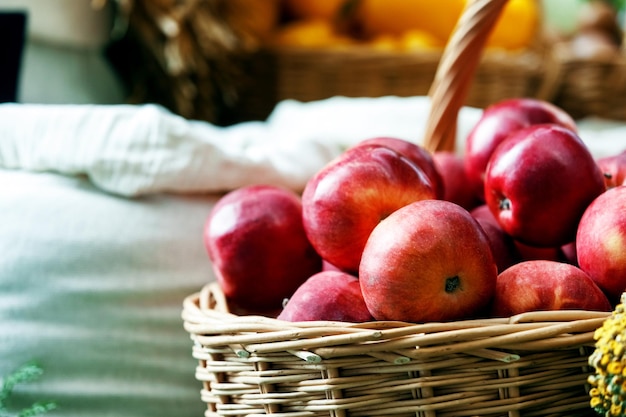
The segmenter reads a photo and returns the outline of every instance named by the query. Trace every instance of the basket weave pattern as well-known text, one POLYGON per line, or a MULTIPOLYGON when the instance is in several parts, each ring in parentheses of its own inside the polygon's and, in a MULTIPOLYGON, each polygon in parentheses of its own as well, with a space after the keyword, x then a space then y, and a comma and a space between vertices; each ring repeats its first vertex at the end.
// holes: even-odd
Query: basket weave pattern
POLYGON ((284 416, 468 416, 484 415, 505 416, 590 416, 589 398, 585 388, 587 375, 591 373, 587 363, 593 341, 593 333, 607 317, 607 313, 578 311, 534 312, 508 318, 420 324, 397 322, 374 322, 358 324, 326 322, 290 323, 261 316, 236 316, 228 313, 224 298, 217 284, 213 283, 185 300, 183 318, 194 343, 193 355, 199 362, 195 377, 203 383, 201 398, 208 405, 207 416, 247 416, 273 414, 284 416))

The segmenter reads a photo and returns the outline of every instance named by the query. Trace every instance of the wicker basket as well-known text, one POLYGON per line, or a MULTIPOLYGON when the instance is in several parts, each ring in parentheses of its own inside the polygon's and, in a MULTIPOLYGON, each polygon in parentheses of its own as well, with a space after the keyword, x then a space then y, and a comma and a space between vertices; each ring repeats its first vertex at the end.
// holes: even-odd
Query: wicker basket
MULTIPOLYGON (((340 95, 349 97, 410 96, 427 95, 441 57, 441 51, 426 51, 412 52, 384 51, 363 45, 353 45, 342 49, 275 46, 260 33, 266 32, 248 28, 247 15, 280 13, 278 0, 206 0, 202 1, 190 0, 127 0, 119 3, 128 6, 119 13, 126 29, 120 39, 109 48, 109 57, 128 88, 128 100, 133 103, 156 102, 187 118, 199 119, 222 125, 251 120, 264 120, 282 99, 309 101, 340 95)), ((538 29, 534 45, 523 52, 490 51, 484 54, 466 104, 476 107, 483 107, 502 98, 523 96, 534 97, 542 89, 546 49, 542 31, 538 29)))
MULTIPOLYGON (((264 120, 279 101, 287 99, 292 99, 304 102, 323 99, 335 96, 360 97, 396 96, 403 97, 427 95, 431 86, 442 55, 441 51, 400 52, 379 50, 366 46, 352 46, 345 48, 313 48, 280 46, 262 50, 248 57, 244 62, 246 77, 241 79, 239 100, 232 113, 232 120, 264 120)), ((517 97, 537 97, 543 87, 544 61, 544 49, 532 48, 522 52, 490 51, 482 56, 466 104, 475 107, 483 108, 492 103, 504 98, 517 97)))
MULTIPOLYGON (((193 342, 193 357, 200 361, 194 376, 202 383, 201 400, 207 404, 206 416, 257 416, 270 414, 287 417, 334 416, 592 416, 585 380, 593 370, 588 365, 588 357, 594 346, 593 333, 610 314, 584 311, 533 312, 512 317, 425 324, 379 321, 355 324, 340 322, 287 322, 264 316, 240 316, 229 312, 227 302, 217 283, 211 283, 184 300, 182 316, 185 328, 193 342)), ((473 0, 464 12, 450 42, 443 55, 430 91, 432 106, 424 144, 431 150, 454 149, 457 116, 467 97, 487 34, 507 0, 473 0)))
MULTIPOLYGON (((406 97, 427 95, 433 82, 442 54, 441 50, 398 51, 381 49, 358 43, 345 46, 318 48, 278 45, 267 45, 261 50, 244 58, 247 76, 240 78, 239 101, 233 111, 233 120, 264 120, 280 100, 291 99, 305 102, 337 96, 356 97, 370 97, 393 96, 406 97)), ((466 99, 465 105, 481 108, 505 98, 518 97, 538 97, 551 86, 544 86, 545 65, 551 49, 546 42, 543 25, 538 25, 532 44, 527 48, 517 51, 490 49, 482 54, 466 99)))
POLYGON ((573 58, 566 50, 557 46, 553 50, 550 61, 547 65, 547 77, 551 78, 551 82, 545 84, 545 88, 553 87, 554 91, 544 93, 553 102, 565 110, 576 119, 591 116, 595 116, 615 120, 626 121, 626 50, 616 55, 585 59, 581 58, 573 58))

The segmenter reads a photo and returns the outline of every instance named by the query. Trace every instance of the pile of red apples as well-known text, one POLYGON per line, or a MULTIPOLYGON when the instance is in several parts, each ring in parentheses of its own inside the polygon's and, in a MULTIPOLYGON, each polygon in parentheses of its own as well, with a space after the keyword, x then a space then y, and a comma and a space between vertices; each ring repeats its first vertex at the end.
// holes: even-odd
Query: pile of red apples
POLYGON ((536 99, 508 99, 487 107, 466 139, 464 152, 428 152, 424 147, 401 138, 379 137, 366 139, 342 153, 311 177, 301 194, 271 185, 251 185, 226 193, 211 210, 204 231, 204 240, 217 280, 235 314, 260 314, 288 321, 327 321, 360 322, 386 320, 416 323, 510 316, 536 310, 572 310, 611 311, 626 288, 626 150, 596 159, 580 137, 574 120, 563 109, 536 99))

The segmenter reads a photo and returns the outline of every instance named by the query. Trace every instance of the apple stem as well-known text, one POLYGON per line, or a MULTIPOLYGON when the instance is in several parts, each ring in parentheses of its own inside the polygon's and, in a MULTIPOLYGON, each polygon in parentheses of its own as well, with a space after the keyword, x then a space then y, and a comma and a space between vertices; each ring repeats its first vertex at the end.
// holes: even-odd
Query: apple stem
POLYGON ((511 203, 509 199, 508 198, 504 198, 500 200, 499 205, 499 209, 502 210, 510 210, 511 208, 511 203))
POLYGON ((460 288, 461 281, 459 277, 458 276, 454 276, 454 277, 447 278, 445 282, 445 289, 446 293, 451 293, 455 292, 458 288, 460 288))

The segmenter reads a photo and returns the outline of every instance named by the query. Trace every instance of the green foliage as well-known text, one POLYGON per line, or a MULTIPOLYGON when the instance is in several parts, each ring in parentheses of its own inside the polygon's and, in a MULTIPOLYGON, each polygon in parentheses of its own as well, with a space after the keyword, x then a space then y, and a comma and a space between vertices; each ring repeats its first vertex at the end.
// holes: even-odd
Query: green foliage
POLYGON ((610 4, 618 11, 624 10, 626 7, 626 0, 605 0, 610 4))
POLYGON ((22 410, 16 413, 11 413, 8 408, 8 401, 16 385, 32 382, 40 378, 43 373, 42 368, 35 363, 31 362, 23 365, 13 372, 2 379, 2 385, 0 388, 0 417, 32 417, 41 415, 57 407, 54 402, 36 402, 29 407, 22 410))

